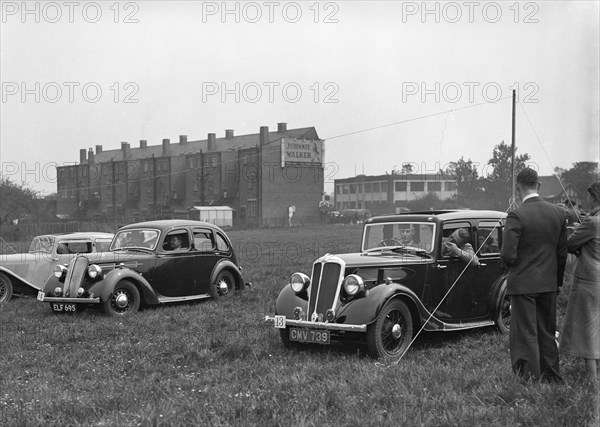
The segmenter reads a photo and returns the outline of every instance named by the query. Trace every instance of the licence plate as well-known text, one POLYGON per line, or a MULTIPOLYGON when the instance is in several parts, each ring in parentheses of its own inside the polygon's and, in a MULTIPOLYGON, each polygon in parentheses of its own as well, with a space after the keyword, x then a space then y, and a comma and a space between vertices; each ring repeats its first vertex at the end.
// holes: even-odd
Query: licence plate
POLYGON ((302 342, 307 343, 330 344, 330 330, 315 330, 295 328, 290 328, 289 335, 290 341, 302 342))
POLYGON ((57 312, 76 312, 77 310, 77 305, 72 303, 51 303, 51 305, 52 311, 57 312))
POLYGON ((44 301, 45 295, 46 294, 42 291, 39 291, 37 296, 37 300, 42 301, 44 301))

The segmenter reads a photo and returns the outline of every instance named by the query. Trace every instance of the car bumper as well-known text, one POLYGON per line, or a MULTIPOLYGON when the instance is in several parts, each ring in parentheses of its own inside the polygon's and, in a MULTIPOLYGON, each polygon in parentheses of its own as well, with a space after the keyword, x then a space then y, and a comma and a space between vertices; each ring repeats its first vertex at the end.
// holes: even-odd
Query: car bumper
POLYGON ((265 322, 273 322, 276 328, 284 328, 289 326, 312 329, 340 331, 353 332, 367 332, 367 324, 360 324, 356 325, 350 324, 343 324, 319 322, 315 322, 285 318, 283 326, 277 326, 282 324, 275 321, 278 316, 265 316, 265 322))
POLYGON ((82 298, 60 297, 51 297, 47 296, 40 291, 38 294, 37 299, 42 302, 59 303, 64 303, 87 304, 99 304, 101 301, 99 297, 89 298, 82 298))

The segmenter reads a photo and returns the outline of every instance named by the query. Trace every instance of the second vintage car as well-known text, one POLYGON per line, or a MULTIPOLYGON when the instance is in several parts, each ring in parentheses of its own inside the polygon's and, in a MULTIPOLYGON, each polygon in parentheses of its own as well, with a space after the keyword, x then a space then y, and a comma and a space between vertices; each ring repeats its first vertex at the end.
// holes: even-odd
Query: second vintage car
POLYGON ((0 303, 8 301, 14 296, 31 296, 35 297, 51 276, 56 265, 68 263, 77 253, 88 254, 107 250, 113 237, 112 233, 90 232, 40 235, 33 239, 27 253, 4 254, 0 255, 0 303))
POLYGON ((124 226, 116 233, 107 253, 92 256, 80 255, 74 258, 67 267, 57 265, 54 276, 38 294, 38 300, 49 304, 54 312, 75 312, 87 307, 101 307, 108 315, 125 316, 137 312, 140 306, 202 299, 214 297, 228 297, 245 286, 232 245, 226 234, 219 227, 205 222, 184 220, 151 221, 124 226))
POLYGON ((432 211, 400 214, 370 218, 365 221, 360 253, 328 254, 314 261, 310 276, 300 272, 292 274, 290 282, 280 293, 276 303, 276 315, 265 317, 279 329, 284 346, 290 347, 308 343, 330 344, 334 340, 366 344, 370 355, 383 358, 398 358, 406 351, 416 333, 422 328, 428 331, 450 331, 496 325, 504 334, 508 331, 510 319, 510 304, 506 292, 506 278, 500 255, 504 212, 467 210, 463 211, 432 211), (466 261, 453 256, 444 249, 450 236, 461 228, 472 245, 480 262, 466 261))

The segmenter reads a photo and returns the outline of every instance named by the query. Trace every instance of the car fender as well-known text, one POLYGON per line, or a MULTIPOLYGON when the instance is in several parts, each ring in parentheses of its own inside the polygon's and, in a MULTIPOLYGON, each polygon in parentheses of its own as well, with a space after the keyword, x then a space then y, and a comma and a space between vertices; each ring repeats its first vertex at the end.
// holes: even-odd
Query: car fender
POLYGON ((239 267, 229 259, 223 259, 218 262, 213 269, 210 280, 211 285, 212 284, 216 283, 216 280, 219 273, 225 269, 229 270, 233 274, 236 284, 236 290, 243 290, 244 284, 239 267))
POLYGON ((305 313, 307 309, 308 301, 299 297, 293 290, 289 284, 283 288, 278 297, 276 303, 275 314, 280 315, 284 315, 288 318, 294 318, 294 309, 300 306, 305 313))
POLYGON ((138 288, 141 295, 142 301, 148 304, 158 304, 159 300, 152 287, 144 277, 135 271, 125 268, 118 268, 107 273, 102 280, 95 283, 89 288, 89 292, 99 297, 104 302, 108 300, 113 292, 117 284, 122 280, 127 279, 133 282, 138 288))
POLYGON ((0 271, 8 277, 12 284, 13 288, 13 294, 37 295, 37 293, 42 289, 37 286, 23 278, 18 275, 10 270, 0 266, 0 271))
POLYGON ((338 317, 345 316, 344 323, 355 324, 371 324, 376 320, 381 310, 388 301, 397 298, 405 300, 408 304, 415 321, 420 321, 427 311, 416 294, 405 286, 399 283, 392 283, 376 286, 368 290, 365 296, 354 299, 343 306, 337 315, 338 317))

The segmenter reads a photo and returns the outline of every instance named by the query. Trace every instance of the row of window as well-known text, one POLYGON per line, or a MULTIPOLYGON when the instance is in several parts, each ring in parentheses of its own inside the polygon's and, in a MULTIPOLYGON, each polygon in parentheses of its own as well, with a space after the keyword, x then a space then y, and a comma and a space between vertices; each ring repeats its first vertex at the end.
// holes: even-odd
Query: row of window
MULTIPOLYGON (((426 191, 431 192, 441 192, 444 187, 444 191, 457 191, 457 183, 453 181, 432 181, 428 182, 422 181, 396 181, 394 184, 394 192, 405 192, 409 191, 414 192, 422 192, 426 191)), ((375 182, 352 184, 338 184, 335 191, 339 194, 374 193, 387 193, 388 189, 388 182, 384 181, 379 182, 375 182)))

